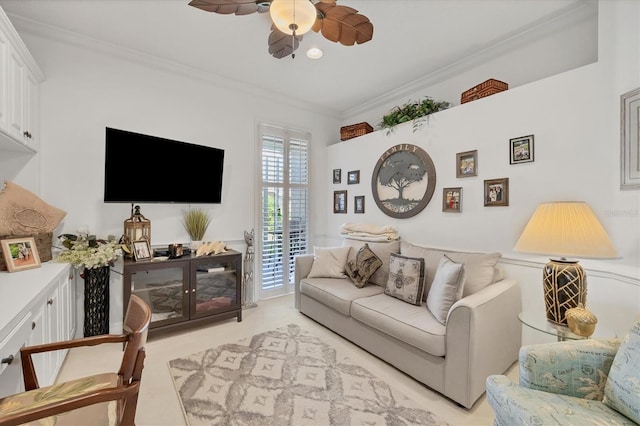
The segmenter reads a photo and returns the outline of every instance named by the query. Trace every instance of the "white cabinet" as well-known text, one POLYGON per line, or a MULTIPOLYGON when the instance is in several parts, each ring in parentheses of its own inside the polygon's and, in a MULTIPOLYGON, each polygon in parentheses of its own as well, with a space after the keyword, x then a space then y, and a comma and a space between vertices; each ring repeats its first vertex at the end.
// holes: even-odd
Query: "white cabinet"
POLYGON ((0 7, 0 149, 7 150, 30 152, 37 152, 39 148, 39 84, 44 78, 42 72, 39 68, 2 9, 0 7))
MULTIPOLYGON (((75 283, 70 265, 44 263, 41 268, 15 273, 0 273, 0 309, 5 313, 11 306, 17 313, 11 317, 0 317, 0 393, 0 397, 23 390, 23 382, 19 350, 22 346, 56 342, 73 338, 76 326, 75 297, 75 283)), ((54 383, 68 350, 33 354, 34 365, 40 386, 47 386, 54 383)))

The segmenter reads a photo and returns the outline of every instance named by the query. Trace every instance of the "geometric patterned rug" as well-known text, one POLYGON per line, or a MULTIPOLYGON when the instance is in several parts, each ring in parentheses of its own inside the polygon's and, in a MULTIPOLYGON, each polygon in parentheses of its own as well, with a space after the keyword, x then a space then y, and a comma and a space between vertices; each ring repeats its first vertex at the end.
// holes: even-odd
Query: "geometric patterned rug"
POLYGON ((350 359, 339 355, 335 349, 295 324, 290 325, 185 357, 169 361, 169 367, 188 425, 302 425, 316 426, 333 425, 447 425, 433 414, 398 392, 350 359))

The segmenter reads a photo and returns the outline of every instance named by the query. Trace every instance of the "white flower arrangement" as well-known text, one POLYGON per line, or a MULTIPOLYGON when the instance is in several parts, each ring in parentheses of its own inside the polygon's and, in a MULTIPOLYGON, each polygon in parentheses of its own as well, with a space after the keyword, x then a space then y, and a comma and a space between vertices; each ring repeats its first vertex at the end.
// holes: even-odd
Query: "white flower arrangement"
POLYGON ((112 265, 122 254, 121 243, 112 236, 109 236, 106 240, 102 239, 97 239, 95 235, 82 232, 77 235, 71 234, 63 234, 57 237, 66 249, 61 251, 55 258, 56 262, 70 263, 75 267, 79 269, 93 269, 112 265))

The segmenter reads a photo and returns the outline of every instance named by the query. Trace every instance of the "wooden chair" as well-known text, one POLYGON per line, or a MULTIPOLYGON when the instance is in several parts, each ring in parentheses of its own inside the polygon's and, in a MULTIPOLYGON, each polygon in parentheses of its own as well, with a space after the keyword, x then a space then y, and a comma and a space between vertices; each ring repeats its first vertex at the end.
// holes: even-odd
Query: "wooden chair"
POLYGON ((151 316, 151 310, 145 302, 135 295, 131 295, 124 322, 124 335, 104 335, 21 348, 21 354, 25 392, 0 399, 0 425, 16 425, 32 422, 37 424, 74 425, 134 425, 137 402, 145 355, 145 347, 151 316), (45 387, 39 388, 32 358, 32 354, 69 348, 100 345, 105 343, 123 343, 124 347, 121 365, 118 373, 103 373, 45 387))

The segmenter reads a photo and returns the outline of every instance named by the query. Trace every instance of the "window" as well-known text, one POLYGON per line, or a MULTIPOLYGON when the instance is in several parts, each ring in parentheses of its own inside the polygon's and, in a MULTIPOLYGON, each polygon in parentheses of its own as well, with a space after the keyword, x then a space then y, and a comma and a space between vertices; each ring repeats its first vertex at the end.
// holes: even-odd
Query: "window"
POLYGON ((291 292, 293 288, 294 270, 294 255, 307 253, 309 221, 309 134, 261 124, 260 131, 261 182, 260 187, 260 216, 259 231, 256 236, 258 261, 261 278, 260 298, 270 297, 291 292))

